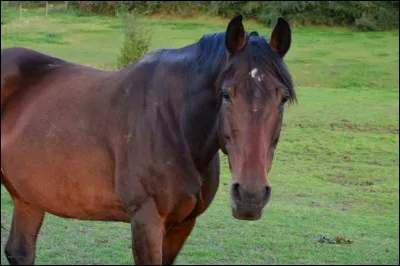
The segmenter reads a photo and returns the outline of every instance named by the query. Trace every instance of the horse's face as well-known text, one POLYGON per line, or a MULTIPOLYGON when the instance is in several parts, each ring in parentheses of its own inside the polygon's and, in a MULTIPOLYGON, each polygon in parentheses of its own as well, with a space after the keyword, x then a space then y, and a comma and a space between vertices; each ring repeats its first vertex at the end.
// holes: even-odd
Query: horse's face
POLYGON ((226 35, 226 45, 229 55, 225 68, 220 77, 219 88, 221 103, 218 133, 221 150, 228 155, 232 178, 230 190, 231 203, 233 216, 238 219, 251 220, 256 220, 261 217, 263 209, 269 201, 271 194, 271 186, 268 179, 268 173, 271 168, 275 149, 279 139, 283 115, 283 106, 288 99, 294 96, 290 76, 286 69, 282 68, 283 64, 282 59, 290 47, 291 33, 288 23, 280 18, 271 36, 270 45, 257 35, 250 34, 247 42, 241 16, 237 16, 229 23, 226 35))

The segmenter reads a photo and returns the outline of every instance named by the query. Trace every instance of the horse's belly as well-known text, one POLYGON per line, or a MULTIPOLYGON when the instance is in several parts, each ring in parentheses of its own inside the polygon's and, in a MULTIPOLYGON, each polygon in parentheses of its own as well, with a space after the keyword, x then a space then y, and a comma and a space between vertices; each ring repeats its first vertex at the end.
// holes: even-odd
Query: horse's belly
POLYGON ((2 170, 18 196, 25 201, 36 205, 45 211, 64 217, 88 220, 103 220, 128 221, 127 215, 115 191, 114 180, 115 165, 106 145, 99 140, 82 138, 83 135, 73 138, 69 135, 59 132, 53 136, 47 135, 36 126, 29 126, 25 129, 19 130, 2 135, 1 151, 2 161, 2 170), (32 134, 36 130, 37 134, 32 134))
POLYGON ((100 220, 127 220, 127 216, 121 203, 115 192, 113 171, 108 162, 101 159, 99 154, 93 153, 90 161, 87 155, 80 156, 77 154, 71 155, 72 157, 68 159, 58 155, 46 156, 46 151, 35 153, 35 156, 23 155, 21 151, 27 151, 21 147, 14 146, 14 151, 9 155, 4 152, 3 164, 6 176, 17 193, 19 197, 28 202, 36 205, 46 211, 62 217, 66 217, 79 219, 100 220))

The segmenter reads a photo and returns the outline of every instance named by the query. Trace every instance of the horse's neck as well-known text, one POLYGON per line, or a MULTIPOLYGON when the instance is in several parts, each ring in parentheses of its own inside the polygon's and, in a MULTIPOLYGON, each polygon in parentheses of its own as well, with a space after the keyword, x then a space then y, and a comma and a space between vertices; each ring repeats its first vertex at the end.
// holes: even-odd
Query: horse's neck
MULTIPOLYGON (((216 101, 214 84, 216 82, 208 77, 195 74, 196 77, 189 81, 184 93, 184 101, 181 116, 182 128, 192 156, 197 168, 200 170, 207 166, 217 152, 218 152, 219 146, 217 135, 217 125, 219 109, 216 101)), ((214 77, 217 75, 209 75, 214 77)))
MULTIPOLYGON (((151 61, 152 56, 163 56, 160 65, 162 70, 156 75, 160 75, 155 87, 162 88, 168 84, 175 84, 174 93, 181 89, 182 95, 181 103, 177 104, 181 129, 194 163, 200 172, 212 159, 218 150, 218 146, 216 126, 218 113, 215 93, 213 73, 204 73, 198 70, 197 51, 198 47, 196 43, 177 49, 164 49, 159 53, 154 52, 149 56, 141 60, 140 62, 151 61), (171 77, 172 73, 177 76, 171 77), (180 81, 176 81, 177 77, 180 81)), ((172 91, 170 87, 166 89, 172 91)))

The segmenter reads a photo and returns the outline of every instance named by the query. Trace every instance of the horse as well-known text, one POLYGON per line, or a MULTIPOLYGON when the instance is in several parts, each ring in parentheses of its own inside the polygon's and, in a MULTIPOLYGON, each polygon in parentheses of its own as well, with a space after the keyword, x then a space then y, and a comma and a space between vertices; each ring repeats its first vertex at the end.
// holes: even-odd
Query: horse
POLYGON ((257 220, 261 218, 272 192, 268 176, 280 135, 285 103, 297 102, 292 79, 284 59, 291 45, 291 27, 284 18, 279 17, 268 40, 255 32, 248 33, 243 26, 243 17, 239 14, 230 20, 225 31, 204 34, 197 42, 178 49, 157 49, 149 52, 128 66, 115 71, 106 71, 74 63, 24 47, 12 47, 1 50, 1 181, 12 198, 14 208, 11 229, 4 253, 11 265, 34 264, 37 239, 45 214, 50 213, 62 218, 92 221, 116 221, 130 223, 133 259, 135 264, 173 264, 200 215, 205 212, 212 201, 219 186, 220 165, 219 150, 227 155, 231 177, 229 188, 230 206, 233 218, 243 220, 257 220))

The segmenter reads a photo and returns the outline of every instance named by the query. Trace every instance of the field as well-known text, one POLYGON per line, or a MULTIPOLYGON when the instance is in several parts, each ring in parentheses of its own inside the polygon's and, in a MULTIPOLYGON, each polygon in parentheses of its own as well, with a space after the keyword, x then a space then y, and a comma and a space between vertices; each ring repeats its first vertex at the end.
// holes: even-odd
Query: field
MULTIPOLYGON (((281 136, 270 177, 273 188, 272 198, 261 220, 249 222, 236 220, 232 217, 228 196, 229 171, 226 158, 221 153, 222 167, 220 186, 215 199, 209 208, 200 218, 177 259, 177 264, 399 264, 399 61, 399 31, 363 33, 341 28, 309 27, 293 27, 292 47, 285 59, 296 84, 299 104, 286 108, 281 136), (339 235, 349 242, 335 244, 318 241, 324 237, 334 240, 339 235)), ((75 62, 111 70, 116 62, 123 39, 123 30, 119 19, 110 17, 82 17, 71 14, 52 14, 46 18, 41 11, 27 11, 21 21, 18 17, 1 27, 1 47, 20 46, 31 48, 75 62)), ((64 219, 47 214, 39 236, 36 264, 132 264, 130 224, 79 221, 64 219)), ((201 17, 195 20, 153 18, 143 19, 154 28, 151 49, 166 47, 177 48, 197 41, 205 33, 225 30, 228 20, 201 17)), ((1 228, 1 264, 8 264, 4 254, 4 246, 8 237, 12 214, 12 203, 6 190, 1 186, 1 223, 7 229, 1 228)), ((244 20, 247 31, 257 30, 261 35, 269 36, 271 29, 244 20)))

